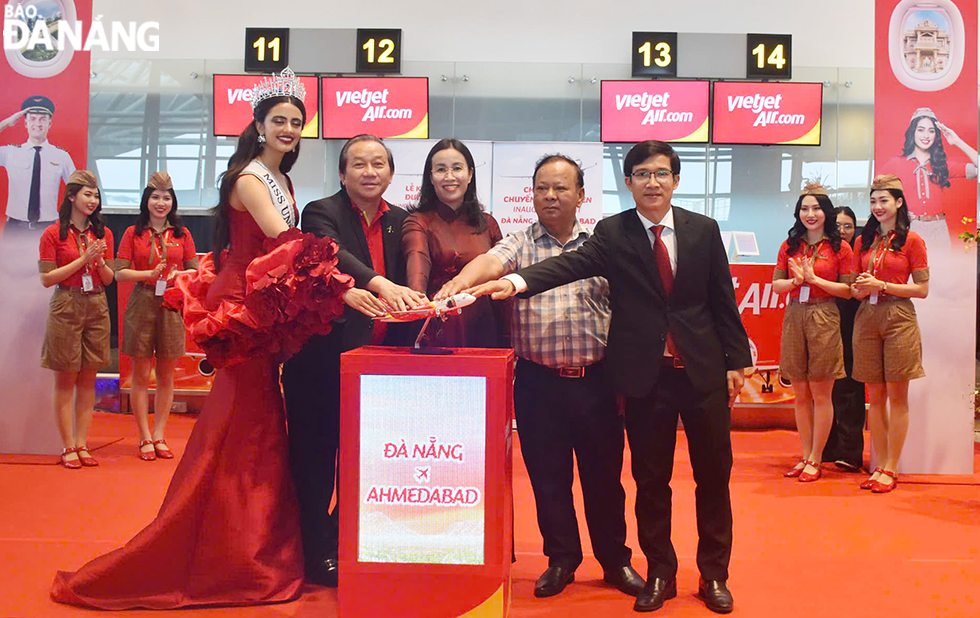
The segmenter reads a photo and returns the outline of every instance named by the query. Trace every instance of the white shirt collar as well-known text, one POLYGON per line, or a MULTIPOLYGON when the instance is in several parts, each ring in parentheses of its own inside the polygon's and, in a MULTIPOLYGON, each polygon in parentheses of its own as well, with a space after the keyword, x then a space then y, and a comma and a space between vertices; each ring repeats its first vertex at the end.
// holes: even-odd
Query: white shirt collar
MULTIPOLYGON (((33 148, 37 146, 39 146, 35 144, 29 139, 24 143, 24 145, 22 146, 29 148, 33 148)), ((45 140, 42 144, 38 145, 42 148, 42 149, 46 147, 50 146, 48 140, 45 140)))
POLYGON ((649 231, 651 227, 658 225, 662 225, 669 230, 674 231, 673 210, 671 205, 659 224, 653 222, 642 215, 638 209, 636 209, 637 216, 639 217, 640 221, 644 228, 649 231))

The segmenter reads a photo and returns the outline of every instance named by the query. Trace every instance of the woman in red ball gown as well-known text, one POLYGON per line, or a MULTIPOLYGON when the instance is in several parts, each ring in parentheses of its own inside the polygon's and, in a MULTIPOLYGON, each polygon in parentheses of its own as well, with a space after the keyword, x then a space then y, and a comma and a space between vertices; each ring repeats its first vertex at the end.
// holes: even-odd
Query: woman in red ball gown
POLYGON ((334 242, 301 234, 295 227, 298 218, 287 173, 298 156, 300 136, 306 117, 299 80, 285 73, 257 87, 253 100, 255 121, 245 129, 221 182, 219 204, 216 210, 215 254, 204 258, 196 274, 178 276, 175 288, 167 291, 167 303, 183 307, 185 324, 218 369, 209 398, 197 422, 156 519, 121 548, 93 560, 74 573, 57 572, 51 594, 56 602, 113 610, 136 608, 164 609, 208 605, 246 605, 289 601, 297 597, 304 576, 298 510, 288 466, 287 440, 278 364, 297 349, 310 334, 326 334, 331 320, 340 315, 344 302, 363 310, 375 300, 367 292, 351 289, 351 279, 335 270, 334 242), (297 96, 274 96, 286 91, 297 96))

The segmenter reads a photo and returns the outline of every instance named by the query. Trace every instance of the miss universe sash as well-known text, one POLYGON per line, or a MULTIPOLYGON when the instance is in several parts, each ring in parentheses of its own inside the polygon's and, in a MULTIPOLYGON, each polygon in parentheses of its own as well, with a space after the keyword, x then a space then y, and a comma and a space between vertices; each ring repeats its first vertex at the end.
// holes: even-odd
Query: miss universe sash
POLYGON ((260 179, 266 185, 273 203, 280 214, 289 227, 296 227, 298 222, 294 203, 288 190, 282 187, 270 170, 254 158, 245 168, 242 173, 252 175, 260 179))

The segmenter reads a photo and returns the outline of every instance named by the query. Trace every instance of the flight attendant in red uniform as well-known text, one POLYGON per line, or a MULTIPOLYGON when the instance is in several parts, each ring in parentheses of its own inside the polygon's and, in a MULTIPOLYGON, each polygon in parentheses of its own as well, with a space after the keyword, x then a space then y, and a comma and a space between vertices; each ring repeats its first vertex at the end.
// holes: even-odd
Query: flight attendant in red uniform
POLYGON ((912 298, 925 298, 929 291, 929 271, 925 241, 911 229, 901 181, 894 175, 876 176, 871 187, 871 217, 854 245, 861 271, 852 287, 854 297, 863 300, 855 319, 853 342, 854 357, 853 378, 866 384, 870 406, 868 415, 872 442, 881 464, 861 486, 876 493, 888 493, 897 487, 897 469, 909 425, 908 388, 910 379, 923 377, 921 337, 912 298))
POLYGON ((55 409, 57 422, 63 443, 62 464, 67 469, 98 466, 86 445, 95 399, 95 382, 97 371, 109 364, 110 317, 104 287, 113 281, 113 272, 106 262, 113 257, 113 239, 111 230, 105 227, 100 215, 101 207, 100 194, 95 176, 90 171, 80 170, 70 175, 59 211, 59 221, 47 227, 41 236, 39 248, 39 269, 44 287, 58 286, 51 299, 41 358, 41 366, 55 371, 55 409))
POLYGON ((790 298, 784 316, 781 341, 780 373, 792 382, 795 400, 796 419, 803 452, 802 460, 784 475, 802 482, 811 482, 820 479, 822 456, 833 422, 832 390, 835 380, 845 376, 840 326, 840 316, 834 297, 850 298, 855 266, 851 248, 841 237, 837 227, 834 207, 824 188, 812 182, 805 187, 797 203, 795 214, 796 220, 779 252, 773 276, 773 291, 780 294, 789 292, 790 298))
POLYGON ((151 176, 143 193, 137 223, 126 230, 119 245, 116 280, 136 282, 128 300, 124 316, 121 352, 132 357, 133 371, 130 399, 139 434, 139 458, 145 461, 174 458, 163 436, 173 400, 175 361, 185 353, 185 329, 179 314, 162 308, 163 294, 168 284, 178 273, 196 271, 198 260, 193 239, 177 213, 177 200, 169 174, 157 171, 151 176), (156 360, 156 383, 153 431, 149 428, 148 401, 148 385, 154 356, 156 360))

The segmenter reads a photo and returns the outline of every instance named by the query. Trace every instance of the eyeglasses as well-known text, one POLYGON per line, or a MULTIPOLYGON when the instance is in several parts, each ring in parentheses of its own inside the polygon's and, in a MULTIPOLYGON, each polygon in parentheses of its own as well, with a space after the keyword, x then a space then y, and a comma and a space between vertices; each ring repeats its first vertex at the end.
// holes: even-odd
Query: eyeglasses
POLYGON ((434 167, 431 172, 432 176, 439 177, 444 177, 452 173, 453 176, 458 176, 462 175, 468 171, 468 167, 461 165, 455 165, 451 168, 442 166, 434 167))
POLYGON ((651 178, 655 178, 659 182, 665 182, 673 178, 673 174, 671 170, 667 169, 659 169, 652 172, 647 170, 633 172, 630 176, 632 177, 634 181, 643 182, 648 182, 651 178))
POLYGON ((837 229, 840 231, 849 231, 855 229, 855 226, 851 224, 837 224, 837 229))

